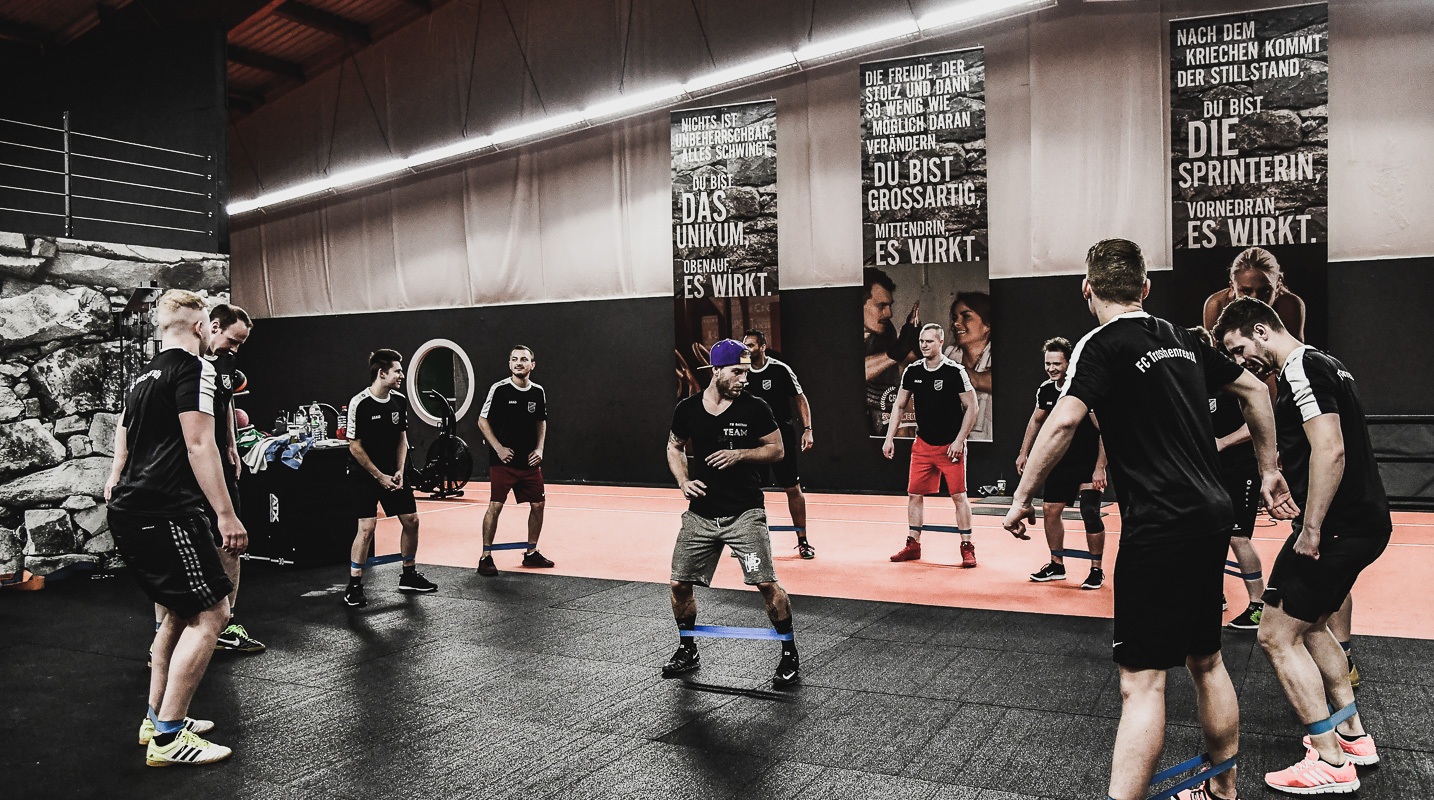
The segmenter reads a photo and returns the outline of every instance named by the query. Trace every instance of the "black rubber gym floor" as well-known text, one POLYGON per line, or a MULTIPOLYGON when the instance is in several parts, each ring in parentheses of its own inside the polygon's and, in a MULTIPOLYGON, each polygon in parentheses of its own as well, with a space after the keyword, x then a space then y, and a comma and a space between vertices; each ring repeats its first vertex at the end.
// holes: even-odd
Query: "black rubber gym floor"
MULTIPOLYGON (((351 611, 340 605, 344 568, 297 569, 250 563, 245 568, 238 619, 270 649, 258 655, 217 654, 190 712, 218 723, 211 738, 236 750, 231 760, 210 767, 147 769, 136 736, 145 708, 152 609, 125 573, 100 581, 80 576, 34 593, 0 593, 0 669, 4 714, 0 737, 0 796, 15 798, 444 798, 921 798, 931 800, 1022 800, 1026 798, 1103 798, 1120 700, 1108 620, 800 597, 793 598, 805 683, 787 694, 766 693, 779 648, 771 641, 701 640, 703 667, 688 683, 660 679, 658 670, 676 644, 665 585, 512 573, 486 580, 459 568, 426 568, 442 591, 424 598, 398 595, 396 566, 368 577, 369 608, 351 611)), ((1364 679, 1357 701, 1385 762, 1362 771, 1359 797, 1401 800, 1427 796, 1434 771, 1434 641, 1356 637, 1356 652, 1364 679)), ((1225 656, 1242 704, 1241 798, 1278 797, 1262 787, 1263 772, 1287 766, 1301 755, 1298 724, 1252 634, 1226 634, 1225 656)), ((1202 751, 1189 678, 1177 669, 1170 676, 1165 766, 1202 751)), ((699 589, 700 623, 766 626, 756 593, 699 589)))

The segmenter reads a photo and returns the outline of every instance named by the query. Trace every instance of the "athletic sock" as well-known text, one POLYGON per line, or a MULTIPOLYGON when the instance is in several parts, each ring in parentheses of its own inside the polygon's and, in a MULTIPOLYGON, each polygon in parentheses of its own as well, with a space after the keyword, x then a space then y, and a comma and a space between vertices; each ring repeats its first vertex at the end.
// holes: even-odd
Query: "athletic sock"
POLYGON ((1337 731, 1336 732, 1341 740, 1348 743, 1354 743, 1367 734, 1363 734, 1356 736, 1347 736, 1337 731))
POLYGON ((403 565, 402 571, 404 575, 413 575, 416 571, 416 564, 412 565, 403 565))
POLYGON ((156 621, 155 626, 155 631, 159 631, 162 626, 162 620, 160 621, 156 621))
POLYGON ((798 542, 803 544, 807 543, 807 535, 803 532, 797 532, 797 538, 798 542))
MULTIPOLYGON (((785 635, 793 633, 793 619, 789 615, 786 619, 773 621, 774 628, 778 634, 785 635)), ((783 655, 791 655, 795 656, 797 652, 794 638, 791 640, 781 640, 783 655)))
POLYGON ((1347 655, 1351 649, 1351 642, 1348 641, 1338 642, 1347 655))
POLYGON ((348 586, 351 588, 356 587, 361 585, 362 581, 362 575, 356 576, 351 575, 349 578, 349 582, 348 586))
POLYGON ((156 735, 153 738, 159 747, 164 747, 171 743, 185 727, 185 720, 181 719, 176 721, 155 720, 156 735))
POLYGON ((690 651, 696 651, 696 645, 694 633, 696 616, 695 614, 687 617, 677 618, 676 622, 679 631, 680 643, 680 648, 690 651))

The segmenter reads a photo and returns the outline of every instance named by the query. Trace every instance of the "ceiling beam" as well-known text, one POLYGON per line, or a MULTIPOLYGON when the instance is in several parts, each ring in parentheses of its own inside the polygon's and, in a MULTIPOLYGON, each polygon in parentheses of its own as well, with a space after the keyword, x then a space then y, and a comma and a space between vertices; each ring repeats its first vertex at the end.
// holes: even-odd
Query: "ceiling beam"
POLYGON ((246 48, 230 44, 227 49, 227 56, 228 60, 237 64, 261 70, 293 79, 301 83, 306 80, 303 69, 299 64, 262 53, 246 48))
POLYGON ((274 14, 295 23, 345 40, 365 47, 373 42, 372 36, 367 26, 333 13, 292 0, 288 0, 274 10, 274 14))
POLYGON ((433 10, 433 6, 430 0, 401 0, 408 5, 418 9, 426 13, 431 13, 433 10))
POLYGON ((0 18, 0 38, 6 39, 32 45, 45 46, 53 42, 53 36, 48 32, 34 26, 7 20, 0 18))

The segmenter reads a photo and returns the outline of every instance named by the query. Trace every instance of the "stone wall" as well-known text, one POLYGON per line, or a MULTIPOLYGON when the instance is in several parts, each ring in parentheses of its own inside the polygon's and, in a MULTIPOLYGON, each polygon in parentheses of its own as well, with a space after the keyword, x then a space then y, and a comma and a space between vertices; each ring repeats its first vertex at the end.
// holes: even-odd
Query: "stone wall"
POLYGON ((91 561, 107 564, 113 558, 114 542, 108 531, 103 493, 113 454, 113 435, 124 400, 118 320, 133 290, 154 281, 162 288, 186 288, 220 301, 229 299, 229 257, 222 255, 38 237, 0 231, 0 576, 24 568, 40 576, 76 562, 91 561))

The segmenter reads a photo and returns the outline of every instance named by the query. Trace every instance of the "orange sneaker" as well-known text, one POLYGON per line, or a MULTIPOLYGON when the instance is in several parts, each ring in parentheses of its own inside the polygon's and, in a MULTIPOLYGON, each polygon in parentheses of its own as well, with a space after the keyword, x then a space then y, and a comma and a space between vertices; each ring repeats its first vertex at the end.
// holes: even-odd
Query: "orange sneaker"
POLYGON ((961 566, 964 568, 972 568, 977 566, 973 544, 969 542, 963 542, 960 546, 960 550, 962 558, 961 566))
POLYGON ((1240 800, 1237 796, 1226 798, 1214 793, 1209 787, 1209 781, 1206 780, 1188 789, 1183 790, 1175 795, 1174 800, 1240 800))
POLYGON ((921 559, 921 547, 919 542, 912 537, 908 537, 904 548, 889 559, 893 562, 899 562, 917 560, 921 559))
MULTIPOLYGON (((1336 736, 1339 745, 1350 761, 1359 766, 1367 766, 1377 764, 1380 760, 1372 736, 1366 733, 1351 741, 1338 734, 1336 736)), ((1304 736, 1303 743, 1306 748, 1311 748, 1312 744, 1309 736, 1304 736)))
POLYGON ((1354 762, 1348 758, 1343 765, 1337 767, 1324 762, 1313 748, 1307 748, 1306 757, 1287 769, 1265 774, 1265 781, 1268 786, 1278 791, 1301 795, 1350 793, 1359 789, 1360 783, 1354 762))

